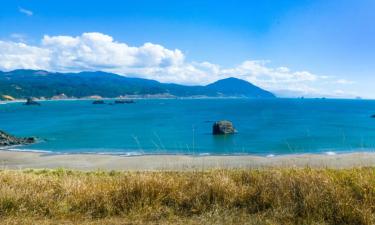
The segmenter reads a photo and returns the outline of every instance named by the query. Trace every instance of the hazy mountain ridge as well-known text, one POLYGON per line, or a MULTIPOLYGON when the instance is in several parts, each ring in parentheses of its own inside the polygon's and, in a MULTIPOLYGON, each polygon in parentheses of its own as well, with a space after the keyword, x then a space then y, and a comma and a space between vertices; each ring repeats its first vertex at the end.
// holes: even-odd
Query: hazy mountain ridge
POLYGON ((75 97, 80 98, 94 95, 98 95, 104 97, 115 97, 127 95, 155 95, 162 94, 179 97, 203 96, 214 97, 238 97, 261 98, 272 98, 276 97, 272 93, 262 89, 246 81, 235 78, 229 78, 217 81, 211 84, 204 86, 189 86, 170 83, 163 83, 153 80, 138 78, 127 77, 105 72, 56 73, 39 70, 15 70, 8 72, 0 72, 0 95, 9 95, 16 98, 37 97, 43 97, 50 98, 57 95, 64 94, 69 97, 75 97))
POLYGON ((272 98, 276 96, 272 93, 256 86, 249 82, 236 78, 231 77, 225 79, 219 80, 206 86, 208 89, 213 90, 218 93, 220 93, 224 95, 235 96, 257 97, 262 98, 272 98), (250 94, 252 96, 247 96, 250 94))

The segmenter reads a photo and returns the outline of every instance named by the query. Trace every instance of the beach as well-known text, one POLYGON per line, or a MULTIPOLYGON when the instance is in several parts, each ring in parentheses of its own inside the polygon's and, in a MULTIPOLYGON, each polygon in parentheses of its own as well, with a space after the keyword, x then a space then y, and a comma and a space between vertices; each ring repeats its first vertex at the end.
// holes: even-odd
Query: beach
POLYGON ((178 155, 154 155, 132 156, 101 155, 99 154, 50 154, 34 152, 20 152, 14 151, 0 150, 0 165, 2 169, 56 168, 62 168, 86 171, 95 170, 116 170, 145 171, 149 170, 153 171, 164 170, 179 171, 215 169, 246 168, 260 169, 265 168, 289 168, 293 167, 300 168, 308 167, 315 168, 341 168, 366 167, 375 165, 375 153, 353 153, 332 155, 316 154, 284 155, 280 156, 266 157, 246 155, 230 156, 200 156, 178 155))

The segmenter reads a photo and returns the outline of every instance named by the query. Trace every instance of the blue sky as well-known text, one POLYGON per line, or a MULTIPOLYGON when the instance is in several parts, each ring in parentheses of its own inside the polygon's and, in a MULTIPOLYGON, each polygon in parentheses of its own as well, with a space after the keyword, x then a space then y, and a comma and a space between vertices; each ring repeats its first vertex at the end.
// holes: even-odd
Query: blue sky
POLYGON ((28 67, 60 71, 101 70, 171 82, 191 84, 204 84, 226 76, 236 76, 283 95, 327 96, 348 97, 361 96, 375 99, 375 89, 371 86, 375 81, 375 0, 310 0, 222 1, 119 1, 112 0, 100 1, 75 1, 71 0, 59 1, 35 0, 3 0, 0 10, 0 70, 28 67), (86 53, 83 57, 79 48, 86 49, 87 45, 92 54, 110 54, 100 59, 86 53), (111 54, 125 59, 107 64, 111 54), (62 45, 70 38, 75 38, 74 45, 62 45), (118 46, 110 43, 125 43, 129 48, 118 46), (63 50, 68 49, 64 56, 57 54, 63 50), (113 53, 113 49, 123 49, 123 52, 113 53), (41 62, 31 58, 47 58, 41 62), (67 62, 66 55, 75 60, 67 62), (19 47, 20 43, 24 44, 29 48, 19 47), (107 46, 105 52, 100 46, 107 46), (144 46, 145 42, 154 44, 144 46), (26 63, 18 63, 21 59, 26 63))

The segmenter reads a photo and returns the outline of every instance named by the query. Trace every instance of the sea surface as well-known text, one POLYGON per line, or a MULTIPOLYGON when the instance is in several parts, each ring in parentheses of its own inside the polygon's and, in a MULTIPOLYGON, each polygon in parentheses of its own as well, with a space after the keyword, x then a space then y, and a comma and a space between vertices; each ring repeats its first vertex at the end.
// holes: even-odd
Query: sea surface
MULTIPOLYGON (((0 130, 19 136, 36 136, 41 140, 33 145, 12 147, 11 150, 26 151, 45 151, 55 153, 89 153, 126 155, 157 154, 227 155, 242 154, 269 156, 287 154, 314 153, 333 154, 347 152, 363 151, 370 152, 375 150, 375 118, 370 118, 375 112, 375 101, 365 100, 298 99, 171 99, 147 99, 137 100, 135 104, 93 105, 91 101, 78 100, 74 101, 43 101, 41 106, 26 106, 21 103, 0 104, 0 130), (232 121, 238 133, 233 135, 219 136, 213 136, 211 132, 214 121, 223 119, 232 121)), ((106 100, 108 104, 114 100, 106 100)))

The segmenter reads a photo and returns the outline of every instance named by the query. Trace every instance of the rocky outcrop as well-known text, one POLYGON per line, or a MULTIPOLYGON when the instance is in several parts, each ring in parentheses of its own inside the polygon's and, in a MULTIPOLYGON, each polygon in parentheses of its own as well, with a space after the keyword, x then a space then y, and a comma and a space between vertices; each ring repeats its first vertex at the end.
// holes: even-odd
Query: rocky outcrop
POLYGON ((96 95, 90 95, 92 96, 83 97, 89 99, 98 100, 102 99, 102 96, 96 95))
POLYGON ((91 103, 93 104, 102 104, 106 103, 102 100, 96 100, 91 103))
POLYGON ((60 100, 69 99, 69 97, 63 93, 62 94, 56 95, 51 98, 53 100, 60 100))
POLYGON ((39 107, 40 103, 35 101, 31 98, 27 98, 26 104, 25 102, 24 105, 38 105, 39 107))
POLYGON ((0 148, 1 146, 5 146, 18 145, 31 144, 36 142, 36 138, 32 137, 22 138, 15 137, 6 133, 5 132, 0 130, 0 148))
POLYGON ((213 126, 212 131, 213 135, 218 135, 233 134, 237 132, 234 127, 232 123, 232 122, 226 120, 222 120, 214 123, 213 126))
POLYGON ((9 95, 2 95, 1 97, 0 95, 0 100, 11 101, 17 100, 16 99, 9 95))
POLYGON ((135 103, 135 101, 131 99, 127 100, 123 99, 119 100, 115 100, 115 104, 130 104, 135 103))

